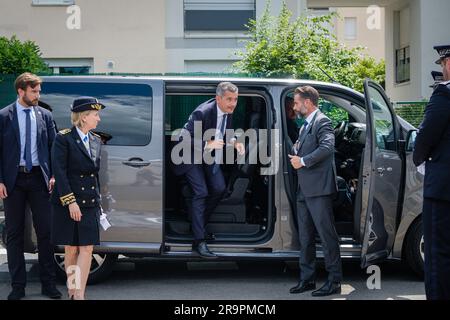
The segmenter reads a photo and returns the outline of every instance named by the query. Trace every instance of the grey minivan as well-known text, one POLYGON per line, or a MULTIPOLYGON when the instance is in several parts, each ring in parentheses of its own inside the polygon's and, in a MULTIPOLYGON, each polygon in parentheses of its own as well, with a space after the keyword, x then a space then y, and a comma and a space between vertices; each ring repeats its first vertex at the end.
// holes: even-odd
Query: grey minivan
MULTIPOLYGON (((412 148, 415 137, 415 128, 395 114, 392 105, 380 86, 369 80, 365 80, 365 95, 341 85, 307 80, 238 78, 117 76, 44 76, 41 99, 52 106, 54 118, 59 130, 70 127, 70 104, 75 96, 95 96, 109 107, 101 115, 102 120, 96 130, 111 135, 103 150, 100 178, 103 208, 112 224, 110 229, 101 232, 101 245, 95 248, 89 282, 93 283, 104 279, 109 275, 118 256, 197 259, 191 252, 190 218, 186 208, 190 200, 191 193, 185 181, 172 173, 169 167, 171 136, 174 130, 181 128, 194 108, 214 95, 217 84, 222 81, 231 81, 239 87, 239 102, 233 116, 233 127, 244 129, 278 129, 279 135, 269 136, 270 142, 265 147, 268 154, 279 155, 279 170, 269 175, 262 175, 261 171, 274 163, 240 163, 224 164, 223 169, 227 182, 227 193, 211 216, 207 229, 217 236, 209 247, 223 259, 297 259, 299 255, 295 208, 296 175, 289 163, 287 156, 292 147, 298 119, 292 118, 287 106, 295 88, 300 85, 312 85, 321 93, 320 109, 331 118, 335 126, 335 157, 337 172, 338 193, 333 204, 337 231, 340 237, 341 254, 343 258, 360 259, 362 269, 385 259, 404 259, 420 275, 423 271, 423 239, 421 218, 423 177, 412 163, 412 148)), ((27 248, 27 252, 36 252, 34 233, 28 231, 27 248)), ((59 273, 64 277, 64 256, 58 252, 55 257, 59 273)), ((316 252, 323 257, 319 240, 316 252)))

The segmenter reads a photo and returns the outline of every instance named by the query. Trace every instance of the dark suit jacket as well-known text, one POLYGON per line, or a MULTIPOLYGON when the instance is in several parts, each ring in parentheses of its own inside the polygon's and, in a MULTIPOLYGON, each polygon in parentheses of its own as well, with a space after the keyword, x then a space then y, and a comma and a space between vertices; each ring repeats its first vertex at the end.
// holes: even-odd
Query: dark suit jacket
POLYGON ((77 132, 78 131, 74 128, 60 131, 56 137, 54 145, 52 149, 52 165, 55 178, 55 186, 54 191, 51 196, 51 203, 64 206, 76 201, 80 207, 96 207, 100 206, 100 194, 98 178, 98 174, 100 166, 101 142, 99 137, 91 133, 89 142, 91 155, 88 153, 77 132))
POLYGON ((313 197, 331 195, 337 192, 336 177, 336 171, 334 161, 334 146, 335 142, 334 131, 332 125, 331 120, 322 113, 319 110, 313 119, 311 126, 309 125, 305 134, 301 134, 297 155, 302 158, 306 166, 297 170, 299 187, 305 197, 313 197))
POLYGON ((426 106, 424 119, 419 127, 412 159, 417 166, 426 161, 426 165, 424 187, 424 197, 432 198, 450 201, 450 81, 438 84, 435 89, 428 105, 426 106))
MULTIPOLYGON (((11 192, 15 184, 18 172, 18 168, 20 161, 20 135, 16 107, 16 101, 14 103, 0 110, 0 183, 5 184, 8 192, 11 192)), ((37 142, 38 156, 41 169, 47 185, 52 175, 50 159, 50 153, 52 145, 56 135, 54 122, 51 113, 47 110, 41 107, 33 107, 36 115, 37 129, 37 142)))
MULTIPOLYGON (((173 170, 176 175, 182 175, 191 169, 194 164, 194 151, 203 153, 203 149, 206 142, 197 140, 194 140, 194 122, 199 121, 202 123, 202 138, 205 131, 212 129, 216 129, 217 125, 217 104, 215 99, 210 99, 197 107, 192 113, 183 128, 182 131, 189 134, 191 138, 191 159, 190 163, 183 163, 176 165, 171 161, 170 162, 173 170)), ((226 125, 226 129, 232 129, 232 116, 230 113, 226 125)), ((175 145, 183 142, 182 135, 179 140, 175 145)), ((225 141, 229 141, 232 137, 225 137, 225 141)))

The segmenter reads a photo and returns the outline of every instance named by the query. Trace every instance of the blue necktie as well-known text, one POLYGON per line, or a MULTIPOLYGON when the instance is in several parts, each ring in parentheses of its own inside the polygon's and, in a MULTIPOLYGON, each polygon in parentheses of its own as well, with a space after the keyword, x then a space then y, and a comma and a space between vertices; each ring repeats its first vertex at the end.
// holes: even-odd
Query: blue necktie
POLYGON ((25 147, 24 158, 27 171, 31 172, 32 168, 32 164, 31 147, 31 119, 30 115, 31 109, 25 109, 24 111, 26 114, 26 132, 25 147))
POLYGON ((306 131, 308 124, 309 123, 305 120, 299 132, 299 136, 296 142, 293 147, 294 154, 297 154, 299 150, 298 150, 300 142, 303 136, 306 131))
MULTIPOLYGON (((225 126, 227 113, 222 116, 222 119, 220 127, 220 137, 218 137, 219 139, 223 139, 225 132, 225 126)), ((213 167, 213 174, 216 174, 218 171, 220 167, 220 164, 217 162, 220 162, 218 158, 217 157, 213 167)), ((218 151, 220 150, 216 150, 216 152, 218 151)))
POLYGON ((88 139, 88 138, 87 134, 83 139, 84 145, 89 155, 91 155, 90 152, 90 151, 86 143, 87 143, 88 139))
POLYGON ((307 130, 308 123, 305 119, 303 126, 302 125, 302 130, 300 134, 299 139, 300 141, 300 137, 303 137, 307 130))

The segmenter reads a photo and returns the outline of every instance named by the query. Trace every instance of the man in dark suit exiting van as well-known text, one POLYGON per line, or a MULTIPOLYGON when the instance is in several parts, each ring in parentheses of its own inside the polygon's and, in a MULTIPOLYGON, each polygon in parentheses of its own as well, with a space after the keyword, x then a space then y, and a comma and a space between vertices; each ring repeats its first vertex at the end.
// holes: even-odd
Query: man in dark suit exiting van
POLYGON ((217 86, 216 97, 201 104, 193 111, 183 129, 191 139, 189 146, 192 152, 187 162, 183 162, 173 166, 173 170, 176 175, 184 175, 193 192, 192 202, 189 209, 192 216, 192 227, 194 238, 192 250, 204 258, 213 258, 217 256, 209 250, 206 242, 208 237, 205 227, 209 217, 221 199, 226 187, 225 182, 220 166, 224 158, 223 150, 227 142, 234 145, 240 154, 244 154, 244 147, 242 143, 237 143, 234 137, 225 137, 226 129, 232 129, 232 114, 238 103, 238 88, 230 82, 222 82, 217 86), (205 163, 203 156, 199 164, 195 162, 195 153, 201 154, 211 152, 214 162, 210 164, 205 163), (215 131, 214 138, 207 141, 200 141, 208 130, 215 131), (196 136, 196 127, 201 126, 200 136, 196 136))
POLYGON ((312 296, 325 296, 341 292, 342 271, 338 236, 335 228, 332 204, 332 199, 337 191, 336 178, 336 171, 334 161, 334 147, 335 139, 331 120, 318 109, 319 94, 316 89, 309 86, 296 88, 294 95, 294 110, 303 117, 305 121, 299 132, 299 137, 293 148, 294 155, 290 155, 291 164, 298 174, 297 209, 299 239, 300 245, 300 280, 297 286, 291 288, 290 293, 298 293, 315 289, 315 271, 316 257, 315 228, 322 242, 328 279, 320 289, 312 292, 312 296))

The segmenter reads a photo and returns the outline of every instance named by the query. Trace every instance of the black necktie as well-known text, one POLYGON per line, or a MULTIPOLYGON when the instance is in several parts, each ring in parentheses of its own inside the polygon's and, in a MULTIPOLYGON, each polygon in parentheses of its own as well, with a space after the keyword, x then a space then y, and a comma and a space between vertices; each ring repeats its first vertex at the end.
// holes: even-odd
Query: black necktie
POLYGON ((227 118, 227 114, 223 114, 220 128, 221 137, 220 137, 222 140, 225 134, 225 126, 227 118))
MULTIPOLYGON (((219 151, 219 153, 215 155, 215 162, 213 168, 213 174, 216 174, 218 171, 220 167, 220 161, 222 157, 222 151, 216 150, 216 154, 219 151)), ((225 131, 225 127, 227 116, 227 114, 223 114, 221 123, 220 128, 220 135, 219 139, 223 139, 224 137, 225 131)))

